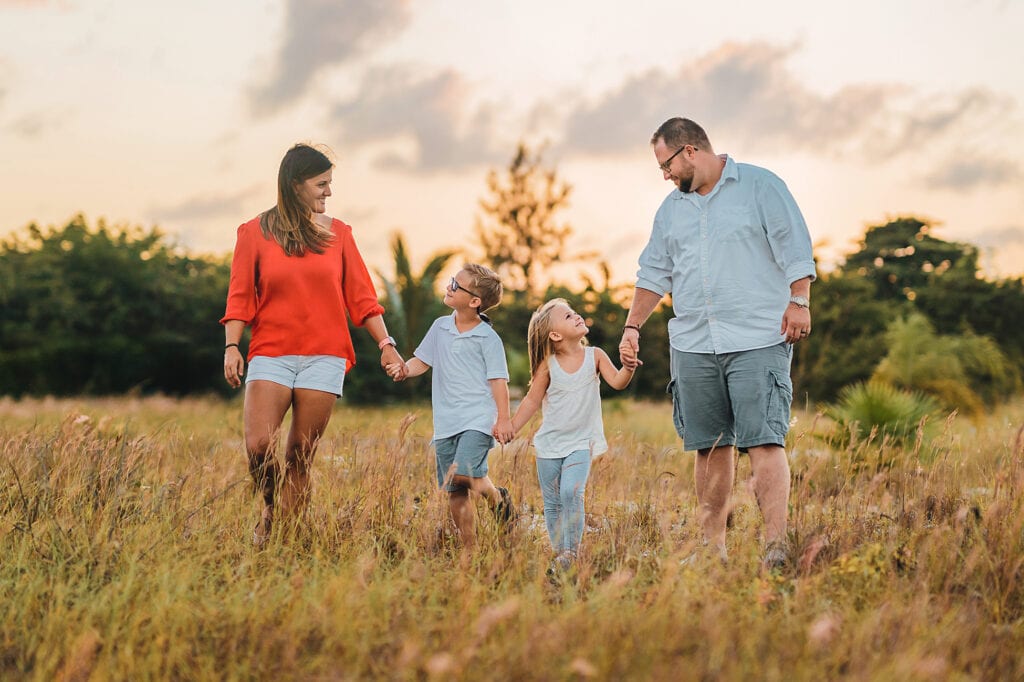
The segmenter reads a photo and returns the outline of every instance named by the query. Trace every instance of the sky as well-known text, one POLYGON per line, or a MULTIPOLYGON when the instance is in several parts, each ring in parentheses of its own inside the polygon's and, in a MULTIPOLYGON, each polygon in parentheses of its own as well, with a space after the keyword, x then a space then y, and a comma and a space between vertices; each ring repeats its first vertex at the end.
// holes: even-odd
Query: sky
POLYGON ((807 219, 820 267, 826 271, 855 249, 866 228, 905 214, 932 220, 938 238, 977 244, 987 277, 1024 276, 1024 5, 1020 0, 864 0, 855 4, 803 1, 708 3, 529 0, 233 0, 154 3, 123 0, 0 0, 0 236, 37 224, 62 226, 79 211, 91 221, 161 227, 175 243, 195 253, 225 254, 233 248, 236 227, 274 203, 277 168, 283 153, 298 140, 328 145, 336 162, 329 213, 351 224, 370 269, 391 273, 389 241, 401 231, 416 266, 440 249, 462 248, 467 259, 481 256, 473 231, 489 170, 507 167, 520 140, 543 150, 543 162, 574 188, 562 218, 574 228, 567 254, 593 250, 610 265, 613 282, 631 282, 656 209, 673 187, 662 178, 649 144, 651 133, 667 118, 684 115, 703 124, 717 152, 768 168, 785 180, 807 219))

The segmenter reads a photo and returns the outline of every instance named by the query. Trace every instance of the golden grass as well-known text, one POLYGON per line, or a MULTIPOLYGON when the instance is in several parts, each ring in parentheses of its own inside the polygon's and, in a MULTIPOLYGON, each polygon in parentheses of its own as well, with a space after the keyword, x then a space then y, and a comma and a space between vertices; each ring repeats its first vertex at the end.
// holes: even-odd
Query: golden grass
POLYGON ((492 454, 491 474, 498 485, 508 485, 527 514, 510 537, 503 538, 481 506, 479 552, 463 562, 446 521, 446 501, 435 490, 429 409, 413 408, 416 419, 403 433, 408 408, 365 410, 339 405, 314 465, 314 493, 307 524, 289 533, 276 528, 268 548, 254 552, 249 540, 256 514, 241 447, 241 402, 127 398, 114 400, 0 401, 0 679, 566 679, 904 680, 1024 678, 1024 475, 1021 435, 1024 401, 1003 408, 979 422, 951 419, 937 438, 925 437, 903 451, 887 443, 857 442, 835 451, 821 437, 827 425, 802 412, 792 429, 791 568, 777 574, 760 573, 760 518, 745 485, 750 467, 744 458, 739 465, 728 567, 709 560, 679 565, 698 546, 690 455, 679 452, 667 404, 606 402, 606 424, 611 451, 596 462, 587 491, 588 526, 577 574, 553 586, 545 574, 549 557, 532 454, 520 440, 492 454))

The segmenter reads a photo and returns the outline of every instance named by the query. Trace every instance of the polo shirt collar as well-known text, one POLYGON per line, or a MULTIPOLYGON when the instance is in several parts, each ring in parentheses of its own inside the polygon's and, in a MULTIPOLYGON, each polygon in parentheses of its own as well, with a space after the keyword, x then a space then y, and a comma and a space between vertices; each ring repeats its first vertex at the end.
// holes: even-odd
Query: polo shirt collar
POLYGON ((450 333, 455 336, 484 336, 488 333, 485 328, 488 326, 486 322, 482 321, 472 329, 464 333, 460 333, 455 322, 455 314, 454 310, 450 315, 443 319, 441 323, 441 327, 450 333))

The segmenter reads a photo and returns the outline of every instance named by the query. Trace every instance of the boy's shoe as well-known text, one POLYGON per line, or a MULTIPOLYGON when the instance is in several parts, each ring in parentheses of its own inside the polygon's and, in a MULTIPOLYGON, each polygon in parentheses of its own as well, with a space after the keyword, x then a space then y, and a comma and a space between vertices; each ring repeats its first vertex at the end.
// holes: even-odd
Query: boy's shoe
POLYGON ((772 571, 784 569, 788 565, 789 561, 788 553, 786 543, 779 541, 775 541, 768 544, 762 561, 763 570, 772 571))
POLYGON ((501 524, 507 526, 515 522, 517 517, 517 513, 510 494, 507 488, 501 487, 497 488, 501 498, 497 505, 493 509, 496 520, 501 524))
POLYGON ((269 540, 271 529, 271 524, 269 520, 261 518, 254 527, 253 534, 253 546, 257 549, 261 549, 269 540))

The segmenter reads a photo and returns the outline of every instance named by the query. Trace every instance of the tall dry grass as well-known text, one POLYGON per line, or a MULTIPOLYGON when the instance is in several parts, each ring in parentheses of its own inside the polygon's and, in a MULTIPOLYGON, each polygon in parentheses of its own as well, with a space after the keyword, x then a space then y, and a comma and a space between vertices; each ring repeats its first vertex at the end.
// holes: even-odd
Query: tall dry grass
POLYGON ((868 439, 831 449, 824 420, 800 413, 792 431, 791 568, 773 575, 760 572, 760 518, 745 485, 750 465, 741 459, 729 540, 731 560, 727 567, 707 559, 680 564, 698 545, 690 461, 672 432, 668 404, 606 403, 610 452, 596 462, 587 491, 588 526, 578 572, 553 585, 545 574, 549 557, 533 458, 521 440, 493 453, 491 476, 511 489, 525 516, 507 538, 480 507, 480 550, 468 561, 459 556, 434 479, 429 410, 338 408, 314 465, 314 495, 306 524, 287 532, 277 527, 268 548, 254 552, 249 540, 257 512, 242 455, 240 402, 154 399, 0 402, 0 679, 468 679, 1011 679, 1024 679, 1024 536, 1023 401, 1002 409, 979 422, 950 419, 938 432, 902 446, 868 439))

